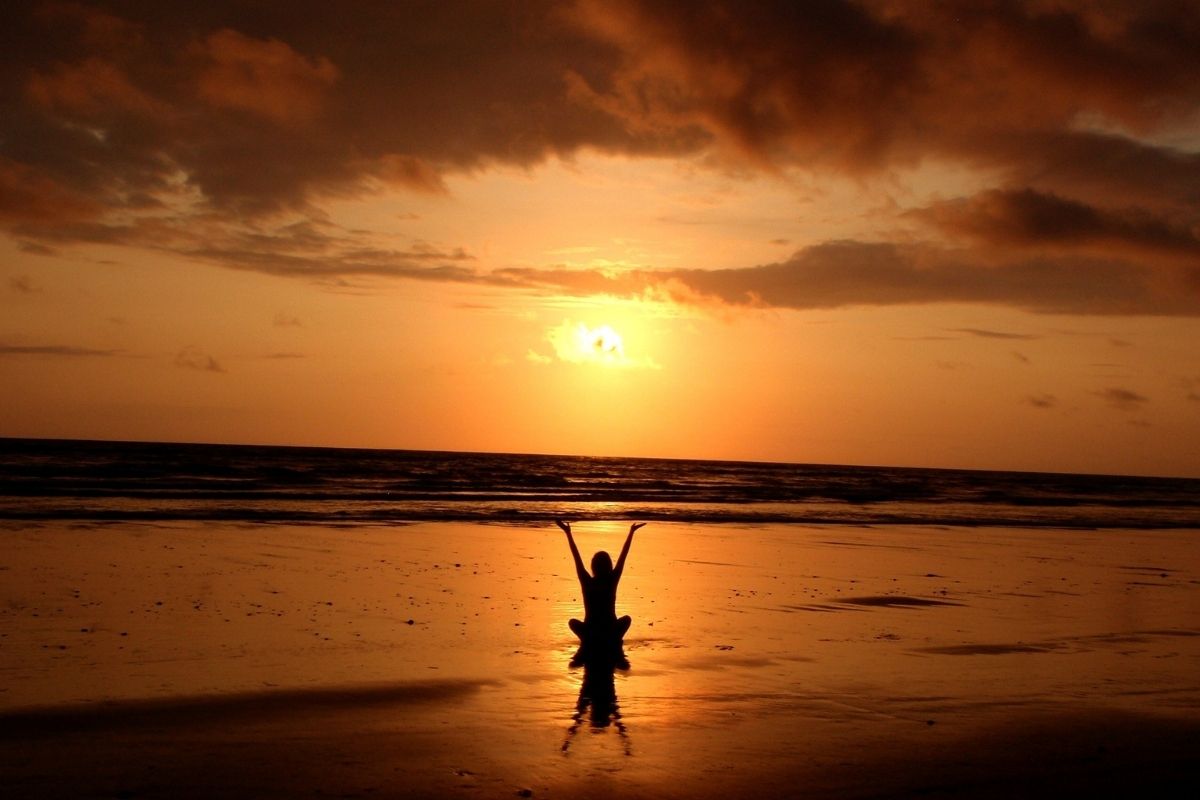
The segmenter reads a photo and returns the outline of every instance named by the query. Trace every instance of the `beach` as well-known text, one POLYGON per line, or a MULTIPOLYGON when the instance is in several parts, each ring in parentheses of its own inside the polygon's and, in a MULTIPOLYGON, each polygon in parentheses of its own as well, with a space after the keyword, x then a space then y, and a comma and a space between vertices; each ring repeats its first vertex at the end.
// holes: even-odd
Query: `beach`
POLYGON ((0 800, 390 798, 582 800, 1200 798, 1200 1, 971 0, 346 2, 19 0, 0 9, 0 800))
MULTIPOLYGON (((236 523, 8 521, 0 538, 0 772, 6 796, 113 797, 311 796, 398 797, 1077 796, 1111 789, 1191 797, 1200 780, 1200 557, 1193 530, 1085 530, 923 526, 652 524, 637 534, 618 596, 618 611, 634 618, 625 646, 629 669, 589 670, 570 664, 577 643, 565 623, 583 611, 564 536, 549 524, 269 525, 236 523)), ((618 551, 627 523, 584 521, 575 526, 581 551, 618 551)))

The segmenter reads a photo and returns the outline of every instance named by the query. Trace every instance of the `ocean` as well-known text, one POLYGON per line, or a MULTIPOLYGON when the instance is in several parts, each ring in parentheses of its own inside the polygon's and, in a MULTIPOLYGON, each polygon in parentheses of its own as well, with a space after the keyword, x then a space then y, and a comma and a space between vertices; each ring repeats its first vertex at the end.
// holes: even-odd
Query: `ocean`
POLYGON ((312 524, 386 524, 442 520, 542 524, 554 519, 627 519, 709 523, 777 523, 859 525, 898 524, 1094 528, 1200 528, 1200 480, 1117 476, 718 461, 361 449, 16 439, 0 439, 0 520, 217 521, 312 524))

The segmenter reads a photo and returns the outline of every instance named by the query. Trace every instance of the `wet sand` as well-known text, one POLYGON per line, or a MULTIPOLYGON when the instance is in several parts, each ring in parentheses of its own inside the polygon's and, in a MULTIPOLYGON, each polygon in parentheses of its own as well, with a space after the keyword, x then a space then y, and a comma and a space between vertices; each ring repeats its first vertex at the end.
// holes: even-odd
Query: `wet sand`
MULTIPOLYGON (((1073 531, 963 528, 652 525, 637 534, 617 607, 635 618, 626 646, 629 670, 586 670, 569 666, 575 643, 565 621, 581 609, 564 537, 556 529, 444 523, 372 528, 200 525, 9 525, 0 532, 0 788, 6 796, 197 797, 225 796, 706 797, 797 795, 824 797, 936 796, 941 797, 1079 796, 1114 791, 1160 796, 1193 796, 1200 784, 1200 551, 1194 531, 1073 531)), ((578 523, 580 550, 619 549, 626 525, 578 523)))

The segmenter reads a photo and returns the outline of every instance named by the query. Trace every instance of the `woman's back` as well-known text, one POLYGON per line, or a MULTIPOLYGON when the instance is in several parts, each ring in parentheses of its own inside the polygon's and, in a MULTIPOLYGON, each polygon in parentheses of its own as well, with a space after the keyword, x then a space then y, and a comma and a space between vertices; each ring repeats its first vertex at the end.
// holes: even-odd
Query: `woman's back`
POLYGON ((585 623, 602 622, 610 622, 616 619, 615 606, 617 587, 617 582, 610 573, 607 577, 589 576, 581 582, 585 612, 585 623))

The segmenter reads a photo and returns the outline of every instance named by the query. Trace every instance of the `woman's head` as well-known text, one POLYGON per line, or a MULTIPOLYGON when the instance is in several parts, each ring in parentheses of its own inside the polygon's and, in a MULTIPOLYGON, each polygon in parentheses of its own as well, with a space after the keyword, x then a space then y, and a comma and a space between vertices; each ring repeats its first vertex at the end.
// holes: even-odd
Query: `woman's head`
POLYGON ((605 577, 610 575, 613 571, 613 565, 610 555, 605 551, 598 551, 593 557, 591 563, 593 577, 605 577))

